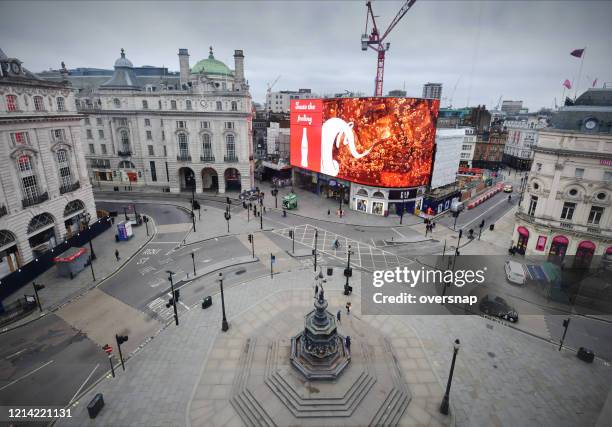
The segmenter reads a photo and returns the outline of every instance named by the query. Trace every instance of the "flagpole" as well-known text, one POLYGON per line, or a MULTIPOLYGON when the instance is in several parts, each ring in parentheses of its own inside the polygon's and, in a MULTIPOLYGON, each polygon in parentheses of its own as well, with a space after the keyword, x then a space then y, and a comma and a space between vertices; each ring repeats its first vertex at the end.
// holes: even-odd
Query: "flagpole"
POLYGON ((574 101, 576 100, 577 94, 581 76, 581 74, 583 66, 584 58, 586 54, 586 46, 585 46, 581 56, 581 60, 579 70, 577 82, 575 89, 575 92, 574 101))
POLYGON ((561 106, 564 106, 565 104, 565 94, 566 88, 564 84, 563 86, 563 90, 561 100, 561 106))

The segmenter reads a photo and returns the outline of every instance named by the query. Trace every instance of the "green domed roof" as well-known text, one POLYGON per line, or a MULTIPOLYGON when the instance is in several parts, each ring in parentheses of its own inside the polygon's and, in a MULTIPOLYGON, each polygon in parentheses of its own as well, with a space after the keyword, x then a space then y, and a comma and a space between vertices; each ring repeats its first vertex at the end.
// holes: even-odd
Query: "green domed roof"
POLYGON ((209 74, 224 75, 233 76, 233 71, 222 62, 214 58, 211 46, 209 57, 206 59, 201 60, 194 65, 191 69, 191 74, 209 74))

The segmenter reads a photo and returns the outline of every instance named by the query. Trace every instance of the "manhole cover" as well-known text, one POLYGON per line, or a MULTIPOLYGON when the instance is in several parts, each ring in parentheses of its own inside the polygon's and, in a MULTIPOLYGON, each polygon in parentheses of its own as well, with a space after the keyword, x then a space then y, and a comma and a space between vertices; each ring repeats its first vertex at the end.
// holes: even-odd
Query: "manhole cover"
POLYGON ((243 268, 243 269, 236 270, 234 273, 237 275, 240 275, 246 272, 246 269, 243 268))

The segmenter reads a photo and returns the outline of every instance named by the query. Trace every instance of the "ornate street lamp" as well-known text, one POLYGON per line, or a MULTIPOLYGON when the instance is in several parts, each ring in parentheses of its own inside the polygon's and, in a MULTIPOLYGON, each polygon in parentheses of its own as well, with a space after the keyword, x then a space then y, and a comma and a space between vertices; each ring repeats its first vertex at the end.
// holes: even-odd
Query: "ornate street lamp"
POLYGON ((446 391, 441 404, 440 408, 440 412, 445 415, 448 415, 449 411, 449 397, 451 385, 454 369, 456 358, 458 352, 460 347, 460 343, 459 339, 456 339, 453 345, 453 355, 451 367, 448 380, 446 391))

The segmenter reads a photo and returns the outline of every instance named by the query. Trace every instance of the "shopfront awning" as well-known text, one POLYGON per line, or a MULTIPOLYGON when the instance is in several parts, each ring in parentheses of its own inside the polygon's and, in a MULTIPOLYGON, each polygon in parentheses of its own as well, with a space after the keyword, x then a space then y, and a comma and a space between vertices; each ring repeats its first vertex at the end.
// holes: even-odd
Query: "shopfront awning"
POLYGON ((275 163, 268 161, 262 161, 261 164, 263 166, 271 169, 280 171, 283 170, 287 170, 291 169, 291 166, 285 163, 275 163))
POLYGON ((517 232, 523 236, 528 237, 529 237, 529 232, 525 227, 521 226, 520 225, 517 229, 517 232))
POLYGON ((554 243, 552 244, 568 245, 569 243, 569 239, 566 237, 562 235, 557 235, 559 236, 555 236, 552 241, 554 243))
POLYGON ((579 249, 585 249, 594 250, 596 246, 593 242, 589 241, 583 241, 579 243, 578 248, 579 249))

